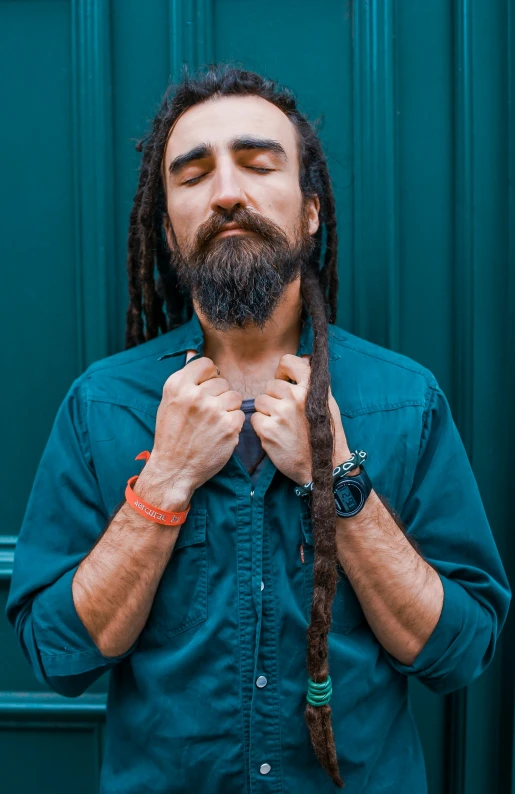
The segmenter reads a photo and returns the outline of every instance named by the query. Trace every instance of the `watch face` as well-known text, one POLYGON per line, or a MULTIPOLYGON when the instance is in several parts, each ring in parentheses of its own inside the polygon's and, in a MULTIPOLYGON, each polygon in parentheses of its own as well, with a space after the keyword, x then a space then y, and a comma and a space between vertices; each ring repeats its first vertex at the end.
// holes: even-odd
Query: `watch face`
POLYGON ((346 516, 351 516, 359 512, 364 503, 365 497, 362 485, 355 482, 353 478, 342 481, 336 488, 334 492, 337 514, 342 514, 346 516))

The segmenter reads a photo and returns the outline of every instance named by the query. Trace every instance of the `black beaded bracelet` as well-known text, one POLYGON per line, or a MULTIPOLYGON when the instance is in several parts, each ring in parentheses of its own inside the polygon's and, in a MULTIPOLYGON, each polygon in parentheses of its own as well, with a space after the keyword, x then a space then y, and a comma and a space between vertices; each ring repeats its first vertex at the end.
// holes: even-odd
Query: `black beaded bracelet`
MULTIPOLYGON (((367 452, 363 450, 356 450, 353 454, 351 458, 333 469, 333 483, 343 475, 352 470, 361 466, 367 458, 367 452)), ((295 494, 302 497, 309 496, 313 490, 314 483, 312 481, 304 485, 295 486, 295 494)))

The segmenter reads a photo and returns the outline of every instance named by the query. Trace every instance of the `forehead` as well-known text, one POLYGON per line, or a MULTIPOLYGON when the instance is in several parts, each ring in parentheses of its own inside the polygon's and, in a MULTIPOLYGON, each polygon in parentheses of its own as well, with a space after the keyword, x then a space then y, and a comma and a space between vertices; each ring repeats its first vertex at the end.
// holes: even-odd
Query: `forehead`
POLYGON ((297 148, 294 126, 284 113, 273 104, 260 97, 252 96, 236 96, 210 99, 187 110, 178 120, 169 138, 165 152, 165 161, 166 165, 176 156, 189 150, 200 143, 210 143, 216 151, 223 151, 235 137, 250 135, 274 139, 282 144, 291 162, 295 162, 294 154, 297 148))

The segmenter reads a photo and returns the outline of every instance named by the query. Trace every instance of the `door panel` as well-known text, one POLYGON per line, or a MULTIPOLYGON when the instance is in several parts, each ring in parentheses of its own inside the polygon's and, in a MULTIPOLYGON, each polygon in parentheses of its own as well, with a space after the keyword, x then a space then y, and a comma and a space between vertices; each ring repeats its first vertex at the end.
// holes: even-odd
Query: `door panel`
MULTIPOLYGON (((514 561, 509 475, 515 428, 510 411, 514 389, 515 309, 515 131, 514 10, 512 0, 464 0, 400 3, 393 0, 322 0, 317 4, 279 0, 152 0, 0 0, 2 107, 4 286, 0 298, 9 343, 3 345, 1 409, 5 420, 1 479, 3 508, 0 535, 0 759, 3 790, 13 794, 97 791, 108 675, 74 701, 50 693, 33 676, 4 617, 15 543, 34 473, 59 404, 72 381, 91 362, 123 348, 126 300, 125 263, 128 218, 136 185, 140 156, 133 147, 146 131, 171 75, 178 76, 183 62, 195 67, 214 60, 232 61, 267 74, 294 89, 304 112, 318 123, 335 191, 339 238, 339 326, 409 356, 432 369, 446 393, 478 479, 491 525, 512 582, 514 561)), ((472 687, 440 698, 410 680, 410 697, 423 743, 431 794, 472 794, 515 791, 513 780, 515 634, 511 612, 493 664, 472 687)))

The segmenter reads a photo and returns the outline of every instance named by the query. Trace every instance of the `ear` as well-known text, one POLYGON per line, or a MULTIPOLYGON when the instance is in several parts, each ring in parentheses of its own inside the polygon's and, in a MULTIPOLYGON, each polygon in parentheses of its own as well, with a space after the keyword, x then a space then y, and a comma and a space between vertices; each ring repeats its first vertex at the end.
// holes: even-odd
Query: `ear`
POLYGON ((319 197, 315 194, 314 196, 310 197, 307 201, 306 209, 308 221, 308 230, 310 235, 314 235, 318 230, 320 224, 319 220, 320 204, 319 197))
POLYGON ((174 246, 172 230, 170 221, 169 216, 165 213, 163 216, 163 225, 167 242, 169 248, 173 253, 174 246))

